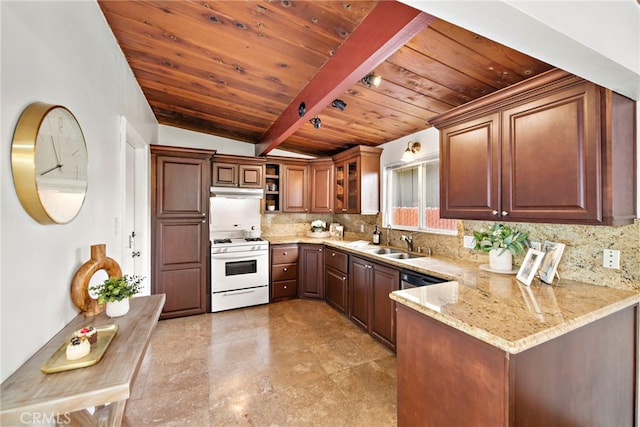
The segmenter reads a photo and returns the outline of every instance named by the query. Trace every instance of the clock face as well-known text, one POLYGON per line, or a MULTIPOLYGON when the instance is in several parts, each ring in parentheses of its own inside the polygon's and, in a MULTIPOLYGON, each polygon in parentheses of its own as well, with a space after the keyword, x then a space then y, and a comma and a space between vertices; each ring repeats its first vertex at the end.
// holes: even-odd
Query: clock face
POLYGON ((66 107, 35 103, 26 108, 17 125, 12 150, 12 164, 16 189, 21 202, 29 214, 39 222, 44 224, 69 222, 77 215, 84 201, 88 182, 86 145, 80 126, 71 112, 66 107))

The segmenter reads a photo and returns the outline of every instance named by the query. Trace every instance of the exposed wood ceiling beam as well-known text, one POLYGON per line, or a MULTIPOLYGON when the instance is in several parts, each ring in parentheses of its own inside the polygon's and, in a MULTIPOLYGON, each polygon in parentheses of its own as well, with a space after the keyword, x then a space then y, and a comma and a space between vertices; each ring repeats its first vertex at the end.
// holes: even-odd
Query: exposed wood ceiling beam
POLYGON ((348 89, 435 20, 434 17, 398 2, 381 1, 318 72, 293 101, 274 122, 256 145, 255 155, 263 156, 276 147, 326 107, 333 99, 338 98, 348 89), (307 112, 303 117, 299 116, 298 109, 301 102, 305 102, 307 112))

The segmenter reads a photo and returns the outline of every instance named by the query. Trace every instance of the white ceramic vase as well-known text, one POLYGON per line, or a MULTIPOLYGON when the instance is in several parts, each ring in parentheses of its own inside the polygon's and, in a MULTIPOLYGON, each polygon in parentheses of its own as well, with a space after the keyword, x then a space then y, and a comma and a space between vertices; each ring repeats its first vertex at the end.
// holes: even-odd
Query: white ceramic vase
POLYGON ((126 298, 120 301, 110 302, 106 302, 106 312, 107 316, 112 317, 119 317, 124 315, 128 312, 130 307, 129 298, 126 298))
POLYGON ((501 271, 512 271, 512 263, 513 261, 511 252, 508 250, 506 250, 501 254, 502 249, 494 249, 489 252, 489 265, 491 269, 501 271))

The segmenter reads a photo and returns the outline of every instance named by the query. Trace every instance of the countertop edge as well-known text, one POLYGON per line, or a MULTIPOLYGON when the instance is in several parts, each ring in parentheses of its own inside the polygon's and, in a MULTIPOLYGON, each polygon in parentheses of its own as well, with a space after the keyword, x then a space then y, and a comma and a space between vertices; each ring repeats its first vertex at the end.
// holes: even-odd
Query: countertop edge
POLYGON ((588 313, 577 318, 549 328, 516 341, 510 341, 494 335, 483 329, 471 325, 465 322, 452 318, 406 298, 402 294, 402 290, 389 293, 391 299, 426 316, 430 317, 456 329, 466 333, 484 342, 492 345, 511 354, 517 354, 565 334, 624 309, 640 303, 640 294, 632 295, 627 298, 588 313))

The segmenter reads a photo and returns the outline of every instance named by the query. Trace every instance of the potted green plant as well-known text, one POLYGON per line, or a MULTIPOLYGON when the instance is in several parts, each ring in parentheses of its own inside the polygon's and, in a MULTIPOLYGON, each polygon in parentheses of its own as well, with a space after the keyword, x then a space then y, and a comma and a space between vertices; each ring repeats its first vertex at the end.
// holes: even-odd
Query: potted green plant
POLYGON ((100 284, 89 287, 89 289, 97 298, 99 304, 106 304, 106 312, 109 317, 118 317, 126 314, 129 310, 129 300, 140 291, 142 282, 144 277, 134 275, 132 276, 126 275, 118 277, 110 277, 100 284))
POLYGON ((494 270, 507 271, 512 271, 513 256, 523 252, 525 249, 530 247, 530 243, 528 239, 528 234, 517 229, 503 224, 496 223, 489 228, 473 232, 476 243, 473 249, 489 252, 490 260, 489 267, 494 270))

